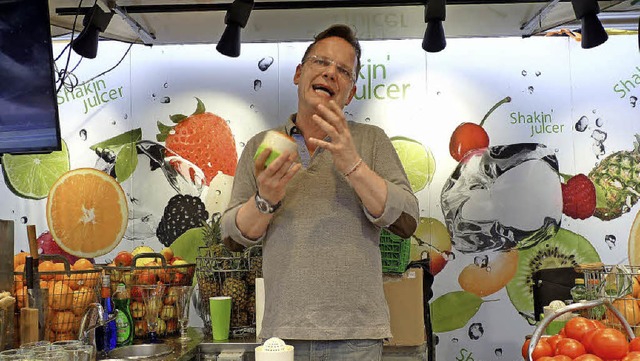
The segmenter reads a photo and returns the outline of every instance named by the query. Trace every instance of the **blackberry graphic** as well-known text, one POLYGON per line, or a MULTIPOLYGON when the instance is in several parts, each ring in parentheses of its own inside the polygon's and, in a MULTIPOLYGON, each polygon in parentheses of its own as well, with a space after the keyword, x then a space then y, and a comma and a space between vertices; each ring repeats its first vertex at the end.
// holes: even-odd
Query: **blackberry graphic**
POLYGON ((181 235, 188 230, 192 228, 200 227, 204 221, 208 220, 208 213, 203 202, 199 198, 188 195, 181 195, 180 194, 171 198, 164 210, 164 213, 156 230, 156 234, 161 243, 168 247, 181 235))

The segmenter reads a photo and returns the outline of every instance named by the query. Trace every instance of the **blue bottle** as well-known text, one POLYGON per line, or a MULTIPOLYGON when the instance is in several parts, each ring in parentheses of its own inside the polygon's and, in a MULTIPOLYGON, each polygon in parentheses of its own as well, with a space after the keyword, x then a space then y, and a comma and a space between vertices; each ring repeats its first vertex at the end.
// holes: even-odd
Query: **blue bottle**
MULTIPOLYGON (((116 348, 117 340, 117 328, 115 320, 107 323, 103 326, 96 329, 96 347, 99 355, 106 357, 110 351, 116 348)), ((110 279, 109 275, 102 276, 101 300, 101 304, 104 310, 105 321, 108 319, 113 317, 114 312, 114 306, 111 298, 110 279)))

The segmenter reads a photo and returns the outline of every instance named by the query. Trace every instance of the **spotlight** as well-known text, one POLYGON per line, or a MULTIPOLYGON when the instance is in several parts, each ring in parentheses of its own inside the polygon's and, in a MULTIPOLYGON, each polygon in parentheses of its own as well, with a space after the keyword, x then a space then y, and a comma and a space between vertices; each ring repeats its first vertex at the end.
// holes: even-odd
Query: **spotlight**
POLYGON ((434 53, 443 50, 446 46, 446 41, 445 34, 442 22, 445 20, 446 14, 446 0, 429 0, 425 10, 425 21, 427 25, 422 43, 422 47, 425 51, 434 53))
POLYGON ((597 16, 600 10, 597 0, 572 0, 573 9, 577 19, 581 19, 581 32, 582 38, 581 43, 581 47, 585 49, 593 48, 602 44, 608 39, 608 36, 597 16))
POLYGON ((113 12, 104 12, 96 3, 89 12, 83 17, 83 29, 79 35, 72 41, 71 47, 77 54, 83 57, 92 59, 96 57, 98 45, 99 33, 105 31, 113 15, 113 12))
POLYGON ((245 28, 254 5, 254 0, 234 0, 226 14, 225 19, 226 27, 216 47, 217 51, 224 55, 231 57, 236 57, 240 56, 241 28, 245 28))

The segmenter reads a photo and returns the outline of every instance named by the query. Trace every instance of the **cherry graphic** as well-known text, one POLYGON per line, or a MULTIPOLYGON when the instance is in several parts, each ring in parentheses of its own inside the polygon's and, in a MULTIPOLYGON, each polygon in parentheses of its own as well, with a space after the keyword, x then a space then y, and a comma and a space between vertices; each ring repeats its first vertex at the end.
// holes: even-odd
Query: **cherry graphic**
POLYGON ((462 123, 453 131, 450 141, 449 148, 451 156, 457 161, 460 161, 466 153, 472 150, 488 147, 489 143, 489 137, 483 127, 485 120, 500 106, 511 101, 511 97, 507 96, 492 107, 485 115, 480 124, 478 124, 467 122, 462 123))

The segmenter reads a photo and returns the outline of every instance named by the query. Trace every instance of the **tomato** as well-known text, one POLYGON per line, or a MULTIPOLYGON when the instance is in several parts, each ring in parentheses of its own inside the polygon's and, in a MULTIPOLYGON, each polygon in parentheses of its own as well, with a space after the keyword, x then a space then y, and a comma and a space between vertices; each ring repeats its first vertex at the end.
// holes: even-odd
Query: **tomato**
POLYGON ((587 332, 596 328, 596 325, 590 320, 586 318, 582 317, 575 317, 566 322, 564 327, 567 338, 568 337, 581 342, 582 338, 587 332))
POLYGON ((584 354, 574 359, 573 361, 603 361, 601 358, 595 355, 591 354, 584 354))
POLYGON ((554 358, 549 356, 544 356, 538 359, 536 360, 539 361, 554 361, 554 358))
POLYGON ((564 355, 557 355, 552 358, 553 361, 572 361, 572 358, 568 356, 564 355))
MULTIPOLYGON (((553 350, 547 341, 541 338, 535 347, 532 356, 532 360, 536 361, 540 358, 544 356, 554 356, 553 350)), ((530 343, 530 339, 527 339, 523 345, 522 350, 522 355, 524 360, 528 360, 528 348, 530 343)))
POLYGON ((610 328, 603 329, 598 329, 591 338, 591 344, 592 353, 600 357, 605 360, 613 360, 622 358, 629 352, 629 344, 624 334, 617 330, 610 328))
POLYGON ((577 357, 586 353, 585 347, 578 341, 574 339, 570 338, 562 338, 557 344, 555 350, 555 355, 564 355, 568 356, 572 359, 577 357))
POLYGON ((592 353, 591 341, 593 336, 598 330, 597 328, 587 332, 582 338, 581 343, 585 346, 585 350, 589 353, 592 353))
POLYGON ((606 324, 605 326, 601 321, 597 320, 591 320, 591 321, 596 327, 597 328, 606 328, 606 324))
POLYGON ((636 351, 631 351, 633 352, 629 352, 621 361, 640 361, 640 352, 636 351))
POLYGON ((635 337, 637 338, 632 339, 630 343, 629 344, 629 350, 630 352, 635 351, 640 351, 640 337, 635 337))
POLYGON ((558 342, 559 341, 565 337, 559 334, 557 334, 552 336, 545 340, 549 343, 553 350, 555 350, 558 342))
POLYGON ((562 336, 566 337, 566 335, 564 327, 563 327, 558 334, 562 335, 562 336))

